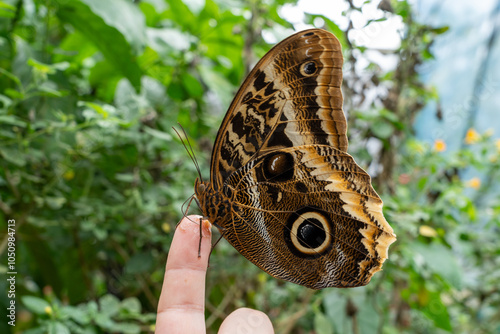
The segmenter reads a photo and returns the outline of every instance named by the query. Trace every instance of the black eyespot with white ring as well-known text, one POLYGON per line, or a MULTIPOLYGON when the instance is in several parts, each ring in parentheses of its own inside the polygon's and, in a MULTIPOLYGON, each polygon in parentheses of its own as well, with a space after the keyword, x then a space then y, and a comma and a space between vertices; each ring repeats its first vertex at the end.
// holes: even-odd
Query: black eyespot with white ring
POLYGON ((333 245, 333 224, 327 213, 317 209, 308 207, 299 210, 290 216, 286 224, 284 231, 285 242, 292 253, 303 258, 316 258, 329 251, 333 245))
POLYGON ((305 63, 301 66, 300 71, 303 76, 311 76, 315 74, 317 72, 318 68, 315 62, 314 61, 310 61, 305 63))

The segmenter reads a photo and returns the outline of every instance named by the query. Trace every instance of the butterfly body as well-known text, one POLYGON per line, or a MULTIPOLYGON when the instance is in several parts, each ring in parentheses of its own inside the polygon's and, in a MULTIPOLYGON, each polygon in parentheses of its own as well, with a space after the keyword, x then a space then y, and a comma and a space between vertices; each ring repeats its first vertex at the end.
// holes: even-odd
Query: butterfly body
POLYGON ((347 151, 346 122, 342 107, 341 81, 342 56, 339 41, 330 33, 316 28, 295 34, 280 43, 264 56, 248 76, 233 101, 218 133, 212 156, 210 182, 196 181, 195 193, 202 212, 221 232, 224 237, 244 256, 272 276, 316 289, 327 287, 350 287, 366 285, 387 257, 388 246, 395 240, 395 235, 382 214, 382 202, 371 186, 370 176, 357 165, 347 151))

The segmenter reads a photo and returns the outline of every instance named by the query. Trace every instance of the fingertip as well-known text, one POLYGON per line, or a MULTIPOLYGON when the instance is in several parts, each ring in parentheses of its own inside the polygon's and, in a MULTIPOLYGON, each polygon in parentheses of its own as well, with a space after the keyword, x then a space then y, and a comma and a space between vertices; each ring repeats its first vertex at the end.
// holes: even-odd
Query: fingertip
POLYGON ((269 334, 275 333, 271 322, 268 316, 264 313, 260 311, 248 308, 241 308, 232 312, 223 322, 219 330, 218 334, 250 333, 269 334))
POLYGON ((183 217, 177 226, 177 228, 184 232, 188 233, 192 235, 197 234, 195 235, 199 236, 199 228, 200 220, 202 223, 202 237, 206 238, 211 236, 211 226, 210 222, 199 215, 192 215, 183 217))
POLYGON ((167 261, 167 270, 172 269, 186 268, 199 270, 207 268, 211 245, 211 224, 201 216, 197 215, 191 215, 183 218, 178 224, 170 248, 167 261))

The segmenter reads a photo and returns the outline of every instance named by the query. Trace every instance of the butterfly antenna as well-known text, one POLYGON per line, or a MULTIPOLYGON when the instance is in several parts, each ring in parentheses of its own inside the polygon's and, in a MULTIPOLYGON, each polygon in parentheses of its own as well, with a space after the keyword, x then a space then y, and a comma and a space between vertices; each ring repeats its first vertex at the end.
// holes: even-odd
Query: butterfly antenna
MULTIPOLYGON (((181 206, 181 211, 183 215, 183 218, 187 218, 189 220, 194 223, 197 223, 194 221, 190 218, 187 215, 188 212, 191 204, 194 199, 195 201, 195 195, 193 194, 186 200, 185 200, 181 206), (186 204, 188 206, 185 208, 186 204)), ((177 227, 180 222, 175 226, 177 227)))
POLYGON ((201 170, 199 166, 199 164, 194 153, 193 147, 192 146, 190 142, 186 132, 184 128, 179 124, 179 125, 181 128, 185 137, 190 150, 193 158, 192 159, 196 167, 196 168, 201 180, 202 180, 201 170))
POLYGON ((179 138, 185 149, 192 161, 199 175, 200 180, 203 181, 201 171, 192 146, 186 133, 186 132, 180 123, 178 123, 181 129, 185 139, 185 141, 175 127, 173 127, 173 129, 176 133, 179 138), (187 146, 186 144, 187 141, 187 146))
POLYGON ((185 200, 181 206, 181 211, 183 215, 183 218, 186 218, 187 216, 188 210, 189 212, 190 205, 195 195, 194 194, 189 197, 189 198, 185 200), (187 208, 186 206, 187 204, 187 208))

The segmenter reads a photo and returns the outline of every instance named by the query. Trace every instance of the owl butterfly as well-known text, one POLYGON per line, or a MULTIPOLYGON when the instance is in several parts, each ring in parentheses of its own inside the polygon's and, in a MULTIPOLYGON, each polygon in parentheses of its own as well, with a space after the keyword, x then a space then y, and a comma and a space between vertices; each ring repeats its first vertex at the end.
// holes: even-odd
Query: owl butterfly
POLYGON ((330 287, 353 287, 366 285, 388 256, 388 246, 396 240, 392 229, 382 214, 382 201, 372 187, 370 177, 347 153, 346 119, 342 109, 343 99, 341 89, 343 60, 339 41, 332 33, 318 29, 311 29, 294 34, 275 46, 261 59, 250 73, 236 95, 218 132, 211 159, 210 182, 197 179, 195 183, 195 196, 203 214, 242 255, 272 276, 315 289, 330 287))

